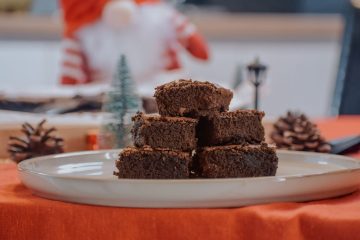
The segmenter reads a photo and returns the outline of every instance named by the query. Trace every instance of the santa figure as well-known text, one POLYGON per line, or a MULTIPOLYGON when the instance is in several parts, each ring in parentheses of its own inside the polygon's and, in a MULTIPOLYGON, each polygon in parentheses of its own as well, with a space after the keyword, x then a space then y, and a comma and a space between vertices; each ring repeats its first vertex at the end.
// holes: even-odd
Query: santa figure
POLYGON ((138 82, 151 78, 161 71, 181 68, 177 56, 181 48, 185 49, 196 58, 204 60, 208 59, 208 50, 205 42, 194 26, 181 14, 177 12, 169 5, 159 0, 88 0, 84 1, 76 0, 61 0, 65 24, 63 46, 63 60, 61 70, 61 84, 81 84, 99 82, 105 82, 111 80, 121 55, 125 53, 134 78, 138 82))

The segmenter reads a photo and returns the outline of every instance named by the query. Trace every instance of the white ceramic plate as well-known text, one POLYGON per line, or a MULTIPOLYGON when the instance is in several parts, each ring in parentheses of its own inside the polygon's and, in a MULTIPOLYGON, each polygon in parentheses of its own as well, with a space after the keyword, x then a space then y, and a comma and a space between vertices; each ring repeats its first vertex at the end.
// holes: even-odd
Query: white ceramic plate
POLYGON ((47 156, 23 161, 18 166, 20 176, 23 183, 37 195, 42 197, 64 201, 98 205, 132 207, 171 208, 195 208, 234 207, 255 204, 285 201, 305 201, 328 198, 343 195, 357 190, 360 182, 360 161, 342 156, 326 154, 283 151, 278 151, 279 165, 277 175, 273 177, 214 179, 155 180, 129 179, 118 179, 112 174, 115 169, 114 161, 118 157, 119 150, 81 152, 47 156))

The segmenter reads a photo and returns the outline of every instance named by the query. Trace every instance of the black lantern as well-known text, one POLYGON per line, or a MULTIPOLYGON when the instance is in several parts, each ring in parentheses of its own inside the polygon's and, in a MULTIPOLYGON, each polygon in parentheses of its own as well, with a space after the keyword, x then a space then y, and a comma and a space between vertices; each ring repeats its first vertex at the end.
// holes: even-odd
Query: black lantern
POLYGON ((249 64, 247 67, 248 71, 248 75, 250 82, 254 85, 255 89, 254 102, 254 107, 257 111, 258 110, 259 104, 259 86, 264 82, 266 74, 267 66, 260 63, 260 62, 259 58, 256 58, 253 63, 249 64))

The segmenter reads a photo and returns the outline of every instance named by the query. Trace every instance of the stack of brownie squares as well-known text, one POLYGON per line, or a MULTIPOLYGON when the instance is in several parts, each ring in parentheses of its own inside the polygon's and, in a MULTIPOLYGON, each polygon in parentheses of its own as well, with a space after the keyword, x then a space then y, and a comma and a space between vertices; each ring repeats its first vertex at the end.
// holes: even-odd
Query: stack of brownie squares
POLYGON ((153 179, 215 178, 247 177, 270 176, 275 175, 277 169, 278 161, 274 148, 264 143, 264 129, 261 122, 265 113, 254 110, 246 110, 228 111, 230 102, 233 96, 231 91, 211 83, 188 80, 178 80, 160 86, 155 89, 155 96, 159 111, 159 115, 137 113, 132 119, 134 123, 132 131, 134 142, 134 147, 128 147, 122 150, 116 163, 117 170, 114 174, 120 178, 153 179))

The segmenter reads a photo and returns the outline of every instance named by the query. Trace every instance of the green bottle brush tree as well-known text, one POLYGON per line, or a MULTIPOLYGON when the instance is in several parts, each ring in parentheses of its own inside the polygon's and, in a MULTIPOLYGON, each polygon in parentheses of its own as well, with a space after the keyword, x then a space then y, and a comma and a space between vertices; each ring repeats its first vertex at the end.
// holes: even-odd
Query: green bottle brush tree
POLYGON ((131 129, 132 127, 131 116, 135 114, 140 108, 140 99, 136 93, 134 81, 132 80, 126 57, 122 54, 117 65, 117 69, 112 82, 110 90, 106 93, 103 105, 103 119, 99 137, 99 142, 100 148, 105 149, 121 148, 132 144, 131 137, 131 129))

